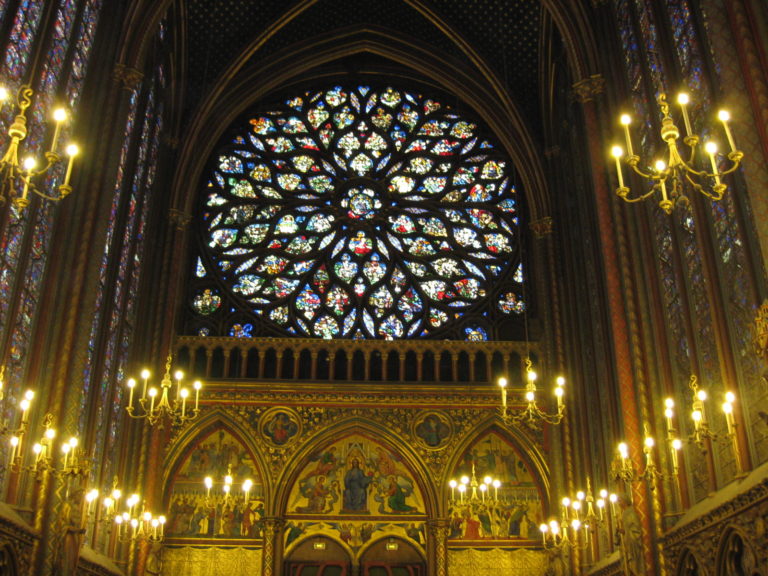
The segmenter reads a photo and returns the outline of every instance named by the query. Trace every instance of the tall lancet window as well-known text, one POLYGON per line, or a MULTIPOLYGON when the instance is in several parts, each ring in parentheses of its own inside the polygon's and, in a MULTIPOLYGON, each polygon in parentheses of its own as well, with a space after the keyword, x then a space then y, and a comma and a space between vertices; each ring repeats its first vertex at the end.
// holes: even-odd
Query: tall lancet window
MULTIPOLYGON (((0 17, 9 36, 1 39, 3 50, 0 66, 0 81, 13 93, 26 83, 35 91, 32 106, 27 110, 28 132, 23 148, 33 152, 50 139, 53 125, 46 116, 53 108, 53 104, 63 104, 76 119, 85 74, 88 67, 102 4, 101 0, 62 0, 58 2, 23 2, 11 4, 17 8, 13 12, 5 2, 0 7, 0 17)), ((11 396, 17 396, 27 361, 30 341, 36 321, 41 288, 49 260, 51 236, 57 210, 55 205, 38 201, 34 196, 30 205, 22 211, 9 201, 0 208, 0 364, 6 365, 6 382, 11 396)), ((0 111, 0 132, 5 133, 17 111, 7 103, 0 111)), ((62 166, 50 176, 44 186, 54 191, 61 182, 64 170, 62 166)), ((69 135, 69 126, 64 126, 60 138, 63 142, 69 135)))
POLYGON ((230 336, 285 335, 325 338, 400 339, 418 337, 444 337, 479 340, 497 337, 495 318, 518 314, 524 309, 519 238, 519 199, 511 163, 482 127, 437 100, 409 91, 391 87, 338 86, 318 91, 308 91, 245 117, 230 130, 211 158, 199 213, 199 252, 192 275, 188 331, 193 334, 230 336))
MULTIPOLYGON (((759 381, 759 373, 750 338, 759 292, 755 276, 760 261, 749 248, 752 225, 748 204, 742 200, 741 178, 729 178, 729 189, 721 201, 713 202, 688 190, 689 202, 679 202, 671 216, 650 208, 659 266, 658 275, 664 307, 672 368, 683 389, 691 373, 697 375, 702 386, 717 397, 737 383, 723 383, 723 371, 731 362, 724 354, 735 360, 734 370, 741 381, 747 383, 759 381)), ((704 138, 720 137, 716 114, 723 99, 718 58, 708 48, 707 14, 701 8, 693 11, 689 0, 672 0, 661 3, 650 0, 616 0, 615 4, 627 66, 629 86, 633 108, 644 118, 642 148, 647 157, 663 153, 659 131, 657 96, 666 92, 672 113, 679 119, 675 97, 680 88, 689 91, 692 102, 689 111, 693 131, 704 138), (672 46, 674 50, 662 52, 658 46, 672 46)), ((760 404, 760 398, 749 396, 757 389, 745 385, 741 396, 748 425, 758 422, 758 414, 749 408, 760 404)), ((696 493, 701 496, 706 494, 706 473, 694 474, 696 493)), ((679 400, 683 406, 690 402, 688 390, 679 400)), ((762 450, 768 455, 768 442, 764 442, 762 450)), ((730 465, 724 461, 721 468, 728 471, 730 465)), ((721 149, 729 143, 720 141, 721 149)), ((728 458, 727 450, 720 457, 728 458)))

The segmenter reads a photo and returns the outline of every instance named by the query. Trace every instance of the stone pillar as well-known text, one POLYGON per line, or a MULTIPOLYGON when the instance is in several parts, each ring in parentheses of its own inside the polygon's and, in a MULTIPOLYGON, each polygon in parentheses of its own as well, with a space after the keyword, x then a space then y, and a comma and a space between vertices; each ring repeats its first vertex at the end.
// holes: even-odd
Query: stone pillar
POLYGON ((428 569, 428 576, 447 576, 448 572, 447 542, 450 524, 449 519, 432 519, 427 521, 429 538, 428 543, 429 556, 428 569))
POLYGON ((267 517, 262 520, 264 525, 264 543, 262 561, 262 576, 269 576, 280 575, 282 572, 281 568, 283 547, 282 536, 285 522, 282 518, 274 517, 267 517))

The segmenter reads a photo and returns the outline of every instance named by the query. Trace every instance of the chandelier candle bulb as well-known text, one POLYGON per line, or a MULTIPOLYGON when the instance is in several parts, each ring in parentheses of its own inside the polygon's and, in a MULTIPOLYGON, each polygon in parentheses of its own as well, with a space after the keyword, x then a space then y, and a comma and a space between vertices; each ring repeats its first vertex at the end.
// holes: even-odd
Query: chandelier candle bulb
POLYGON ((180 392, 180 394, 182 401, 182 408, 181 413, 183 419, 185 415, 187 397, 189 396, 189 390, 186 388, 182 388, 180 392))
POLYGON ((181 381, 183 378, 183 373, 180 371, 176 371, 174 375, 176 382, 176 398, 177 402, 180 396, 181 381))
POLYGON ((53 116, 55 123, 54 134, 52 138, 51 143, 50 152, 55 153, 59 135, 62 123, 66 120, 67 116, 66 112, 63 108, 59 108, 54 111, 53 116))
POLYGON ((157 394, 157 389, 153 387, 149 389, 150 403, 150 415, 153 411, 154 413, 154 408, 155 398, 157 394))
POLYGON ((614 156, 615 160, 618 178, 619 188, 624 188, 623 175, 621 165, 621 158, 623 155, 623 149, 617 145, 612 148, 612 155, 614 156))
POLYGON ((674 412, 673 410, 674 406, 674 402, 672 398, 666 398, 665 401, 665 415, 667 427, 667 431, 670 432, 674 430, 673 421, 674 412))
POLYGON ((507 380, 504 378, 500 378, 498 382, 499 386, 501 390, 502 408, 506 409, 507 405, 507 391, 506 393, 507 380))
POLYGON ((150 374, 149 370, 145 369, 141 371, 141 377, 143 381, 143 385, 142 396, 143 399, 146 398, 147 393, 148 381, 149 378, 151 374, 150 374))
POLYGON ((134 389, 136 385, 136 383, 135 379, 131 378, 127 380, 127 385, 129 389, 129 407, 132 411, 133 407, 134 393, 134 389))
POLYGON ((689 95, 683 92, 678 95, 678 103, 680 104, 685 127, 686 131, 686 135, 690 136, 694 134, 693 133, 688 115, 686 106, 689 102, 689 95))
POLYGON ((629 129, 629 125, 631 122, 631 117, 627 114, 623 114, 620 119, 621 124, 624 126, 625 137, 627 146, 627 151, 629 156, 634 156, 632 145, 630 133, 629 129))
POLYGON ((717 146, 715 142, 710 141, 705 144, 705 149, 708 154, 709 155, 714 179, 716 184, 720 185, 720 177, 718 172, 717 163, 715 155, 717 151, 717 146))
POLYGON ((199 398, 199 394, 200 390, 202 387, 202 383, 199 381, 195 381, 193 385, 193 386, 195 390, 195 405, 194 409, 196 413, 198 410, 199 398))
POLYGON ((730 120, 730 115, 728 111, 724 110, 720 110, 718 114, 718 119, 722 122, 727 139, 729 143, 731 153, 736 152, 735 143, 732 134, 728 125, 728 121, 730 120))
POLYGON ((74 144, 67 145, 66 151, 69 157, 64 180, 63 186, 68 186, 71 178, 72 170, 75 157, 79 154, 79 150, 78 146, 74 144))

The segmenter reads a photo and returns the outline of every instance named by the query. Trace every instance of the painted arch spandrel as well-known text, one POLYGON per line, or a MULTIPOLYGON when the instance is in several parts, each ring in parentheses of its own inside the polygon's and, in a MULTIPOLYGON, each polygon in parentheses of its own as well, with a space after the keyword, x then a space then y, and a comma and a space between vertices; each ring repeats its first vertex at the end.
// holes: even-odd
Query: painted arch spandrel
POLYGON ((509 539, 532 540, 540 537, 538 527, 543 517, 541 490, 537 476, 526 459, 509 442, 496 432, 490 432, 480 438, 467 449, 453 471, 451 477, 458 480, 463 476, 472 477, 473 464, 477 481, 482 483, 487 475, 502 482, 498 489, 491 488, 492 493, 486 500, 478 493, 479 504, 469 506, 470 492, 462 500, 458 491, 454 491, 455 501, 449 508, 450 527, 449 538, 464 540, 502 540, 509 539))
POLYGON ((284 515, 288 521, 285 533, 286 546, 290 546, 306 535, 323 535, 342 541, 354 550, 382 536, 397 536, 409 539, 423 547, 425 542, 424 531, 425 508, 423 496, 412 473, 398 453, 366 436, 355 434, 321 447, 311 455, 291 490, 284 515))
POLYGON ((265 513, 264 488, 260 471, 251 454, 241 442, 229 432, 223 429, 218 429, 203 437, 193 440, 171 482, 168 518, 165 529, 167 537, 233 539, 262 537, 262 519, 265 513), (211 478, 210 489, 206 484, 206 477, 211 478), (245 485, 249 488, 246 496, 245 485), (229 475, 231 482, 226 481, 229 475))

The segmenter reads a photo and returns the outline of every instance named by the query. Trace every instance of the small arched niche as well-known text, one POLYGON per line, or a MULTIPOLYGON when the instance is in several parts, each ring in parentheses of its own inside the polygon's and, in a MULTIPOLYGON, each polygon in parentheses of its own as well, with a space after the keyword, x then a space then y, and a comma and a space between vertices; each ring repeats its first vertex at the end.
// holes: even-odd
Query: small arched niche
POLYGON ((306 535, 296 542, 294 547, 286 554, 284 575, 289 576, 348 576, 351 572, 351 560, 350 552, 340 543, 332 539, 319 535, 306 535))

